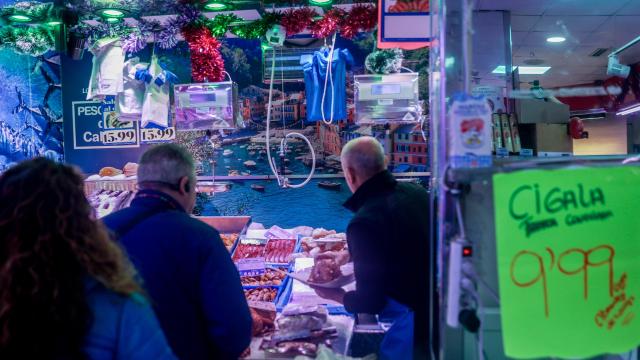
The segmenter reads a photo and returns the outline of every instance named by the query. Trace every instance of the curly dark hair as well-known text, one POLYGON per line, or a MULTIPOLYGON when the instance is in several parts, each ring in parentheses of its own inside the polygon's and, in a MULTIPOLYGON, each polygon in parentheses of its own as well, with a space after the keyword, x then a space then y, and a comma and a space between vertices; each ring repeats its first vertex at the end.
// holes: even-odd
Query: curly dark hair
POLYGON ((55 163, 44 158, 37 158, 22 163, 6 171, 0 178, 0 359, 84 359, 88 357, 83 350, 84 340, 91 325, 92 315, 86 300, 85 289, 88 279, 92 278, 115 292, 127 295, 140 291, 133 269, 120 247, 110 238, 106 229, 102 223, 94 219, 93 210, 85 197, 83 180, 79 172, 69 166, 55 163))

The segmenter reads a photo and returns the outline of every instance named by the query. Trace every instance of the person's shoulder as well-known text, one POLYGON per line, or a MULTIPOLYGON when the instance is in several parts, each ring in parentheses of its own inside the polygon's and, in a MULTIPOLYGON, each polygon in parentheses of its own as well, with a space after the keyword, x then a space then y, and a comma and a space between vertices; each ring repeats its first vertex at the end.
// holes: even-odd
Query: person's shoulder
POLYGON ((208 238, 214 237, 219 235, 219 232, 215 228, 211 226, 191 215, 184 212, 172 211, 171 214, 176 213, 175 216, 171 215, 168 213, 166 214, 168 218, 172 218, 179 222, 182 226, 192 234, 202 235, 208 238))
POLYGON ((148 302, 141 294, 135 293, 131 295, 124 295, 111 290, 106 287, 101 283, 93 279, 87 279, 85 287, 85 294, 90 307, 95 311, 110 312, 120 312, 128 304, 137 304, 140 306, 149 306, 148 302))
POLYGON ((128 207, 123 209, 122 209, 105 216, 100 219, 106 226, 110 228, 118 226, 120 223, 125 221, 135 215, 139 210, 133 207, 128 207))
POLYGON ((397 188, 407 192, 413 192, 411 193, 421 194, 425 196, 428 196, 428 192, 425 187, 422 186, 416 183, 408 182, 398 182, 396 186, 397 188))

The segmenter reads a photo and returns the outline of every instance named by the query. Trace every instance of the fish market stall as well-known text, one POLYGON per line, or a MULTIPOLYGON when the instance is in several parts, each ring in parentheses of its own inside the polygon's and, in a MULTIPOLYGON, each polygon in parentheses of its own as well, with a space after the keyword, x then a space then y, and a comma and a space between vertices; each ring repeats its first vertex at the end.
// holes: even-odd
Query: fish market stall
MULTIPOLYGON (((317 256, 332 249, 346 250, 346 237, 333 231, 312 228, 303 226, 287 230, 274 226, 269 229, 260 229, 259 225, 251 228, 240 238, 232 257, 237 266, 254 321, 254 339, 245 356, 251 359, 289 357, 299 355, 314 356, 323 348, 342 355, 347 355, 355 322, 354 317, 345 312, 343 308, 318 297, 308 284, 327 286, 332 281, 343 276, 337 268, 328 269, 320 264, 322 260, 315 261, 311 251, 317 256), (315 244, 314 240, 327 240, 331 236, 335 243, 330 247, 315 244), (310 273, 316 274, 316 278, 310 277, 310 273)), ((354 284, 353 270, 344 285, 354 284)))
POLYGON ((381 143, 389 170, 398 178, 428 186, 430 180, 429 131, 426 113, 429 41, 424 39, 429 13, 429 1, 402 0, 402 6, 370 0, 311 1, 289 4, 278 1, 154 0, 64 0, 53 2, 4 2, 0 13, 0 84, 6 91, 0 102, 0 173, 19 161, 39 156, 76 165, 85 177, 84 190, 98 220, 129 206, 138 193, 138 163, 142 154, 156 144, 179 143, 193 157, 197 179, 195 186, 196 202, 192 215, 217 230, 239 272, 241 284, 253 315, 255 336, 246 358, 310 356, 330 352, 339 355, 352 355, 352 338, 361 324, 339 304, 320 298, 312 287, 354 289, 355 281, 353 266, 346 263, 348 249, 345 232, 352 213, 342 205, 352 194, 343 174, 341 151, 347 141, 369 135, 381 143), (421 33, 400 33, 405 40, 394 39, 387 26, 384 36, 377 33, 381 16, 392 20, 408 14, 421 33))

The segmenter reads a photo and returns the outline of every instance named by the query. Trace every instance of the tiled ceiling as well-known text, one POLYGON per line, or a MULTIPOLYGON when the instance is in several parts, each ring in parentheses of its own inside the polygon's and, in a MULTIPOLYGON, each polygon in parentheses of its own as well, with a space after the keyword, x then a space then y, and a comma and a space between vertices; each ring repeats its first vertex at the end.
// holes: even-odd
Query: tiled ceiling
MULTIPOLYGON (((640 35, 640 0, 477 0, 477 10, 502 10, 511 12, 511 18, 514 65, 522 65, 532 61, 542 62, 547 66, 551 66, 551 70, 544 75, 528 76, 520 76, 523 82, 539 79, 545 87, 553 87, 592 82, 606 78, 607 55, 612 51, 627 43, 640 35), (551 44, 545 40, 551 36, 563 36, 568 40, 563 43, 551 44), (598 58, 590 56, 597 48, 604 48, 608 50, 598 58)), ((620 54, 621 62, 627 64, 640 62, 640 43, 620 54)), ((495 68, 493 64, 475 64, 481 74, 491 77, 490 73, 495 68)))

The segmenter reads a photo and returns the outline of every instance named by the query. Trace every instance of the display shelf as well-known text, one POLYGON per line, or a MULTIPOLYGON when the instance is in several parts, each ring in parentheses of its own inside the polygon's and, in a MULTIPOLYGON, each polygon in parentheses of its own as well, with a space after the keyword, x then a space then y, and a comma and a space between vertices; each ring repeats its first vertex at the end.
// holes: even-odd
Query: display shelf
MULTIPOLYGON (((137 177, 131 177, 123 179, 115 179, 106 177, 98 179, 85 179, 85 192, 88 194, 101 190, 130 191, 137 191, 137 177)), ((198 177, 196 188, 196 192, 210 194, 226 192, 230 190, 233 185, 229 182, 218 182, 214 181, 208 177, 202 179, 198 177)))

